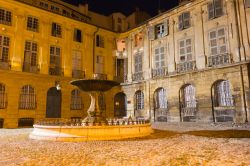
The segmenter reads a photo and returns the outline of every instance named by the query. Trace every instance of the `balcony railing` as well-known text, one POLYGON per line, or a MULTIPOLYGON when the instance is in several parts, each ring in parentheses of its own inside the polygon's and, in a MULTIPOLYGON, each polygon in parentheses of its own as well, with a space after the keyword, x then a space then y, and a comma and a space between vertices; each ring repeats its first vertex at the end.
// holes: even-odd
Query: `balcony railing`
POLYGON ((143 73, 144 72, 136 72, 138 73, 133 73, 132 76, 132 81, 140 81, 144 80, 143 73))
POLYGON ((50 67, 49 69, 49 73, 50 75, 63 76, 64 75, 63 70, 63 68, 57 67, 50 67))
POLYGON ((4 61, 0 59, 0 69, 8 70, 12 67, 11 66, 9 61, 4 61))
POLYGON ((180 62, 178 65, 177 63, 177 72, 181 73, 179 72, 185 72, 194 70, 196 67, 195 61, 188 61, 184 62, 180 62))
POLYGON ((152 69, 152 78, 162 77, 167 75, 167 67, 163 67, 163 68, 152 69))
POLYGON ((72 70, 72 77, 75 78, 80 78, 78 79, 82 78, 85 78, 85 72, 80 70, 72 70))
POLYGON ((216 55, 208 57, 208 65, 209 67, 221 65, 227 64, 231 63, 230 54, 219 54, 221 55, 216 55))
POLYGON ((0 92, 0 109, 5 109, 7 106, 7 94, 2 92, 0 92))
POLYGON ((37 65, 31 65, 31 63, 28 63, 24 62, 23 65, 23 71, 26 72, 36 73, 40 70, 39 69, 37 65))
POLYGON ((126 74, 122 76, 114 76, 114 80, 120 83, 124 83, 127 82, 127 75, 126 74))
POLYGON ((107 80, 107 75, 106 74, 96 73, 94 74, 93 75, 93 79, 107 80))

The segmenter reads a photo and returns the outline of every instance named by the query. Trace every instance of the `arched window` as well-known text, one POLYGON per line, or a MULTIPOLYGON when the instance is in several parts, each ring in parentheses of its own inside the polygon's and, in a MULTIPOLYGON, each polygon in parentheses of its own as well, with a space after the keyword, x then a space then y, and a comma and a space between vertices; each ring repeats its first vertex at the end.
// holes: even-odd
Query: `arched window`
POLYGON ((182 87, 180 93, 180 100, 181 106, 180 104, 181 112, 181 117, 182 121, 195 121, 196 119, 196 114, 198 110, 197 109, 197 103, 195 95, 195 89, 193 85, 187 84, 182 87))
POLYGON ((83 107, 82 98, 80 92, 80 90, 76 89, 74 90, 72 90, 71 95, 71 107, 70 105, 71 110, 81 110, 83 107))
POLYGON ((19 101, 19 109, 35 109, 36 107, 36 97, 34 88, 30 85, 26 85, 22 87, 19 101))
POLYGON ((0 83, 0 109, 3 109, 7 107, 7 96, 5 90, 5 85, 0 83))
POLYGON ((167 108, 166 92, 164 88, 159 88, 155 91, 154 96, 155 108, 159 109, 160 108, 167 108))
POLYGON ((135 110, 140 110, 144 109, 144 95, 142 91, 138 90, 135 94, 135 110))
POLYGON ((228 80, 222 80, 224 81, 220 81, 216 84, 215 91, 215 106, 219 107, 222 106, 233 106, 233 98, 230 91, 230 84, 228 80))

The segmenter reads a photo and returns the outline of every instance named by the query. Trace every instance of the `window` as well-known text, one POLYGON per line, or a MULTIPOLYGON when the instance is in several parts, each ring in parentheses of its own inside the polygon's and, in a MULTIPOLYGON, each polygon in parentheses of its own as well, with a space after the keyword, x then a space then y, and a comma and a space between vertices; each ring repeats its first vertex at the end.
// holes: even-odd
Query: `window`
POLYGON ((245 6, 246 8, 250 8, 250 0, 246 0, 245 2, 245 6))
POLYGON ((19 101, 19 109, 35 109, 36 107, 36 99, 35 92, 34 88, 30 85, 26 85, 22 87, 20 96, 19 101))
POLYGON ((81 95, 80 90, 76 89, 74 90, 72 90, 71 95, 71 107, 70 105, 71 110, 82 110, 83 108, 82 98, 81 95))
POLYGON ((37 64, 37 55, 38 47, 36 42, 28 41, 26 41, 25 44, 24 59, 23 70, 27 72, 31 72, 34 70, 32 69, 36 70, 37 64), (31 67, 36 67, 34 68, 31 67))
POLYGON ((164 88, 161 88, 157 89, 154 97, 155 103, 155 108, 167 108, 167 107, 166 92, 164 88))
POLYGON ((10 38, 5 36, 1 36, 0 34, 0 62, 8 62, 9 60, 9 52, 10 38))
POLYGON ((40 2, 40 7, 47 9, 48 9, 48 4, 43 2, 40 2))
POLYGON ((63 10, 63 15, 66 16, 70 17, 70 12, 64 9, 63 10))
POLYGON ((2 9, 0 9, 0 24, 11 25, 12 17, 12 13, 9 11, 2 9))
POLYGON ((54 46, 50 46, 50 64, 51 66, 60 67, 61 65, 61 57, 60 59, 61 53, 61 49, 58 47, 54 46))
POLYGON ((136 39, 134 39, 135 41, 134 45, 135 44, 134 46, 137 47, 139 47, 143 46, 143 36, 140 32, 139 34, 136 34, 134 38, 136 39))
POLYGON ((155 59, 154 57, 155 67, 156 69, 165 67, 165 58, 164 51, 164 47, 159 47, 161 48, 156 48, 155 51, 155 59))
POLYGON ((104 57, 99 55, 97 55, 96 58, 96 73, 101 74, 105 73, 104 72, 104 57))
POLYGON ((81 51, 77 51, 75 50, 73 51, 72 62, 72 77, 75 78, 80 78, 84 77, 85 73, 82 70, 82 58, 81 51))
POLYGON ((168 35, 168 23, 163 23, 165 24, 160 24, 155 27, 156 34, 156 38, 160 38, 165 36, 168 35))
POLYGON ((51 5, 51 10, 54 12, 59 13, 60 11, 60 9, 58 7, 51 5))
POLYGON ((179 43, 179 52, 180 62, 192 61, 192 41, 189 37, 188 39, 180 40, 179 43))
POLYGON ((105 93, 101 92, 98 97, 99 104, 98 102, 100 110, 105 110, 106 109, 105 98, 104 94, 105 93))
POLYGON ((230 91, 230 84, 228 80, 223 80, 225 81, 219 81, 221 82, 217 83, 216 90, 216 105, 219 106, 233 106, 233 98, 230 91))
POLYGON ((179 21, 179 25, 178 23, 179 30, 181 30, 189 28, 191 25, 190 16, 190 12, 186 12, 182 13, 181 15, 179 15, 178 19, 179 21))
POLYGON ((183 92, 183 103, 184 101, 183 106, 186 108, 195 108, 196 106, 195 90, 195 89, 192 85, 188 85, 184 87, 183 92))
POLYGON ((39 23, 38 19, 33 17, 29 16, 27 20, 27 30, 31 31, 38 32, 39 28, 39 23))
POLYGON ((209 3, 208 4, 208 17, 209 19, 213 19, 219 17, 223 15, 223 0, 213 0, 209 3))
POLYGON ((74 29, 74 41, 78 42, 82 42, 82 34, 81 30, 77 29, 74 29))
POLYGON ((61 25, 60 25, 56 23, 52 23, 52 36, 58 37, 62 37, 62 32, 61 25))
POLYGON ((144 109, 144 96, 143 92, 139 90, 139 92, 138 90, 135 94, 135 110, 140 110, 144 109))
POLYGON ((135 63, 134 61, 135 69, 135 73, 139 73, 142 72, 142 62, 143 64, 142 57, 142 53, 139 53, 135 54, 135 63))
POLYGON ((210 50, 211 56, 224 54, 227 53, 227 48, 226 39, 225 28, 221 28, 214 30, 210 32, 209 31, 209 36, 210 50))
POLYGON ((104 40, 103 36, 99 35, 96 35, 96 45, 97 47, 101 47, 104 48, 104 40))
POLYGON ((7 106, 7 96, 5 90, 5 85, 0 83, 0 109, 5 109, 7 106))

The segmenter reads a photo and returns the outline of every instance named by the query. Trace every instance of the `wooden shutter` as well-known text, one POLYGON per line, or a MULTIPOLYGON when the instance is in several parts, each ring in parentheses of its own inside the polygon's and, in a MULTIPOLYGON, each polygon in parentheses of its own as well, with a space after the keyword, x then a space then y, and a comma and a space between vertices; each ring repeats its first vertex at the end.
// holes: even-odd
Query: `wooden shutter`
POLYGON ((148 29, 148 32, 149 40, 154 40, 155 38, 155 27, 154 26, 150 26, 148 29))
POLYGON ((215 10, 214 8, 215 12, 215 17, 219 17, 219 16, 223 15, 223 5, 222 0, 214 0, 214 6, 215 10))
POLYGON ((190 12, 187 12, 183 13, 183 27, 185 28, 189 28, 191 24, 190 23, 190 12))
POLYGON ((183 30, 183 15, 181 15, 183 14, 179 15, 178 20, 179 21, 178 26, 179 30, 183 30))
POLYGON ((208 17, 209 19, 213 19, 214 17, 214 6, 212 1, 211 3, 209 3, 207 7, 208 7, 208 17))
POLYGON ((169 32, 168 20, 166 20, 166 22, 165 20, 163 24, 164 26, 164 34, 163 32, 162 37, 166 36, 170 33, 169 32))

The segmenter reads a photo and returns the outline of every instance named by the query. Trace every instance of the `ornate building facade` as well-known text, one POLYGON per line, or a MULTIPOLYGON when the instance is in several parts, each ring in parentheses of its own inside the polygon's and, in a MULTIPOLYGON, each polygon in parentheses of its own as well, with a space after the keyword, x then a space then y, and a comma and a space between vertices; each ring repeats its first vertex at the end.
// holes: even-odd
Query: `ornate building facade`
POLYGON ((100 105, 105 111, 106 116, 122 118, 123 117, 148 118, 153 121, 178 122, 186 121, 205 122, 233 122, 242 123, 250 120, 249 115, 250 100, 249 77, 250 67, 249 63, 250 55, 250 0, 201 0, 187 1, 172 10, 162 13, 139 26, 121 33, 114 32, 119 30, 114 30, 95 25, 95 19, 90 22, 91 18, 87 13, 77 11, 77 9, 67 10, 60 6, 52 5, 56 1, 31 1, 7 0, 0 3, 0 127, 12 128, 32 125, 35 120, 46 118, 79 118, 85 115, 90 101, 89 96, 69 84, 72 79, 87 78, 114 79, 121 82, 121 86, 101 95, 100 105))

